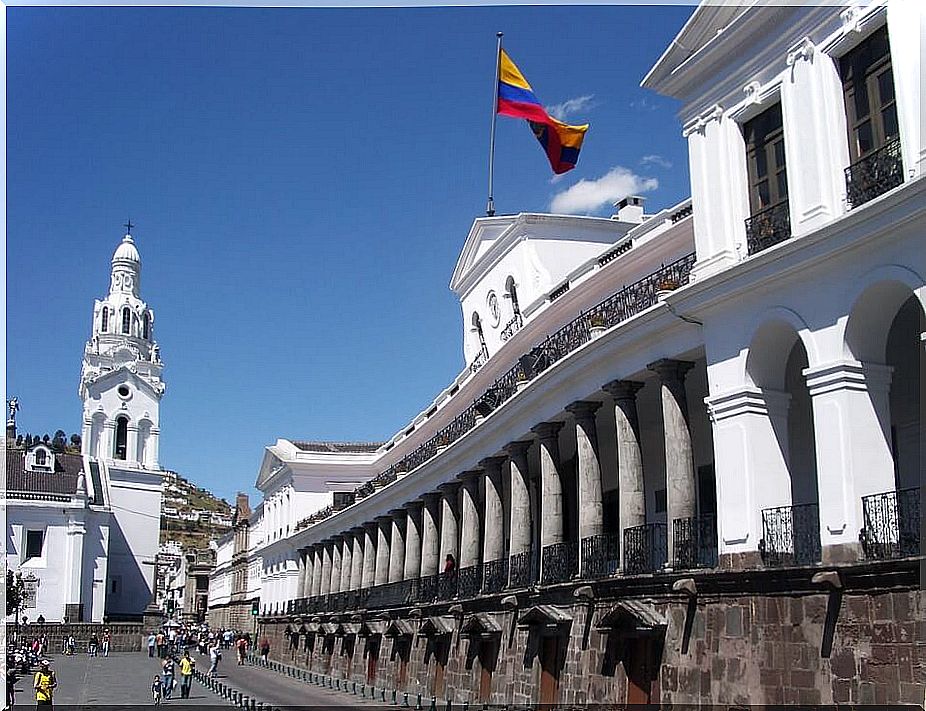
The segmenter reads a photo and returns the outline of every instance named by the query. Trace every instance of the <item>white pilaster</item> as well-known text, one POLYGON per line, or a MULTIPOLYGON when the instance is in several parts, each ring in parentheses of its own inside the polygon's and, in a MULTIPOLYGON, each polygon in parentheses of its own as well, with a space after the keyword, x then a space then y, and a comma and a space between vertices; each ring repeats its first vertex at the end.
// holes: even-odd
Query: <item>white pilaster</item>
POLYGON ((888 366, 854 361, 839 361, 803 370, 812 401, 816 448, 821 545, 857 544, 859 531, 863 526, 861 496, 892 490, 895 486, 890 431, 889 391, 891 370, 888 366))
POLYGON ((923 113, 922 103, 923 83, 922 85, 923 57, 926 46, 926 11, 921 0, 889 0, 887 20, 900 135, 901 139, 904 173, 907 180, 923 174, 926 169, 926 117, 923 113))

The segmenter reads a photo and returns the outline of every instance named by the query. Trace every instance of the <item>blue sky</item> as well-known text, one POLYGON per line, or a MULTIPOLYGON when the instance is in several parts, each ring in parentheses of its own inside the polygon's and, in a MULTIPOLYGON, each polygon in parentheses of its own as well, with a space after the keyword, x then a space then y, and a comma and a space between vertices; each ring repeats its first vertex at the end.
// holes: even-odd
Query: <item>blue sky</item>
POLYGON ((12 8, 7 9, 8 74, 7 389, 21 400, 20 431, 79 433, 81 412, 77 392, 82 347, 89 334, 93 300, 107 290, 110 258, 130 216, 143 261, 142 295, 154 309, 168 387, 161 409, 161 462, 227 498, 252 487, 264 446, 278 438, 373 440, 388 438, 428 403, 463 367, 460 304, 446 285, 473 219, 483 214, 496 30, 505 31, 505 47, 542 100, 570 121, 591 123, 577 168, 554 182, 545 156, 523 121, 498 117, 495 194, 498 214, 550 210, 609 215, 611 202, 629 189, 645 191, 648 212, 677 203, 688 195, 687 153, 673 102, 639 88, 639 83, 692 11, 687 7, 496 7, 385 9, 119 8, 12 8))

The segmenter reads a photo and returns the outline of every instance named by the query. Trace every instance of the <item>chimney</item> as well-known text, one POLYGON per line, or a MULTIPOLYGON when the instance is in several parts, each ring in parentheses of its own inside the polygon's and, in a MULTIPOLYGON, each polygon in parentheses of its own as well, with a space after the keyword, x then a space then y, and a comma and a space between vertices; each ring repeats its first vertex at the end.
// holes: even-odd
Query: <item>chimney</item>
POLYGON ((623 222, 638 224, 642 223, 644 215, 643 206, 645 198, 638 196, 628 196, 613 205, 617 208, 616 214, 611 218, 623 222))
POLYGON ((238 520, 248 519, 251 514, 248 493, 238 492, 236 496, 235 513, 235 519, 238 520))

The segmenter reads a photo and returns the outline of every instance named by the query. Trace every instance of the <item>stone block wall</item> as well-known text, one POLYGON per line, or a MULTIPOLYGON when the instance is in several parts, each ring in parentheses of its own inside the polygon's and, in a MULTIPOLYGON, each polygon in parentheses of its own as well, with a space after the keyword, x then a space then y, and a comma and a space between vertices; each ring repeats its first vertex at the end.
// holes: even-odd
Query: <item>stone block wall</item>
MULTIPOLYGON (((111 635, 110 652, 137 652, 146 649, 148 630, 138 623, 47 623, 42 625, 31 623, 26 625, 20 625, 18 633, 20 638, 31 642, 33 637, 40 637, 44 634, 48 639, 49 645, 48 654, 62 654, 65 649, 65 643, 69 636, 73 635, 76 641, 77 653, 85 653, 90 638, 94 633, 101 641, 104 630, 108 629, 111 635)), ((15 624, 7 624, 6 629, 8 645, 17 633, 15 624)))
MULTIPOLYGON (((698 597, 693 607, 680 597, 643 600, 666 619, 665 635, 655 647, 653 702, 684 704, 924 704, 926 682, 926 593, 918 589, 872 593, 861 592, 698 597)), ((397 685, 402 656, 396 639, 357 638, 350 658, 345 638, 316 635, 311 648, 306 647, 311 637, 286 637, 286 621, 263 621, 259 635, 271 639, 273 659, 367 684, 367 650, 380 644, 374 684, 431 698, 439 650, 433 639, 416 636, 411 639, 404 686, 397 685)), ((572 622, 562 630, 564 649, 559 677, 559 703, 566 705, 625 703, 628 685, 627 669, 634 663, 635 648, 624 635, 595 628, 600 616, 614 606, 613 600, 560 605, 572 615, 572 622)), ((540 656, 541 632, 517 625, 516 610, 506 611, 491 683, 490 703, 522 705, 538 702, 541 670, 540 656)), ((437 698, 473 704, 478 699, 481 673, 479 641, 456 632, 450 635, 443 690, 437 698)))

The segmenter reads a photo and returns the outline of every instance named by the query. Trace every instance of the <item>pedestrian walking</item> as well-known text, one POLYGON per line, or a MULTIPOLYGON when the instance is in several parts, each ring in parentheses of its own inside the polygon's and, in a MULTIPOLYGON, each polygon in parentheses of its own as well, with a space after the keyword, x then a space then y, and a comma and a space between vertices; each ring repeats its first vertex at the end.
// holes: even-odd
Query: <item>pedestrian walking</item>
POLYGON ((261 641, 259 647, 261 659, 263 664, 265 665, 268 663, 268 659, 270 650, 270 642, 265 636, 261 641))
POLYGON ((180 683, 181 687, 181 698, 185 699, 189 698, 191 688, 193 671, 195 667, 195 661, 190 656, 189 650, 185 650, 179 664, 181 679, 180 683))
POLYGON ((237 652, 237 662, 239 666, 244 665, 248 646, 248 641, 246 637, 242 636, 238 638, 235 644, 237 652))
POLYGON ((157 706, 161 703, 163 692, 163 686, 161 677, 158 675, 154 675, 151 687, 151 691, 153 703, 157 706))
POLYGON ((92 633, 88 643, 88 652, 90 657, 96 657, 98 652, 99 642, 98 636, 94 633, 92 633))
POLYGON ((162 671, 163 698, 168 700, 172 697, 172 693, 175 681, 174 668, 174 663, 172 658, 168 656, 163 662, 162 671))
POLYGON ((65 654, 68 656, 72 656, 75 654, 76 646, 76 640, 73 635, 69 635, 66 641, 65 650, 65 654))
POLYGON ((222 658, 219 641, 215 640, 212 647, 209 649, 210 663, 209 675, 214 678, 216 676, 219 662, 222 658))
POLYGON ((109 630, 105 629, 102 636, 102 652, 104 657, 108 657, 110 648, 111 634, 109 630))
POLYGON ((165 640, 163 632, 158 632, 156 636, 156 643, 158 658, 163 659, 165 656, 165 651, 164 642, 165 640))
POLYGON ((148 657, 153 658, 155 654, 156 640, 156 635, 152 632, 147 636, 147 641, 148 657))
POLYGON ((34 677, 34 687, 37 705, 45 705, 52 706, 54 690, 57 686, 57 680, 54 671, 50 669, 50 663, 47 659, 43 659, 40 665, 40 669, 36 673, 34 677))
POLYGON ((12 709, 15 703, 15 684, 18 678, 15 659, 8 656, 6 664, 6 709, 12 709))

